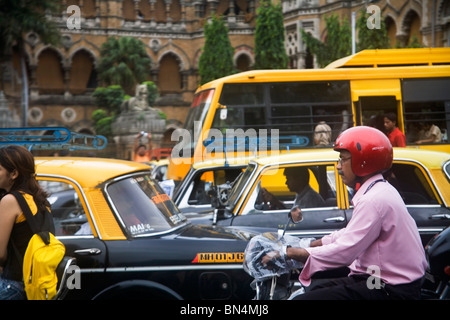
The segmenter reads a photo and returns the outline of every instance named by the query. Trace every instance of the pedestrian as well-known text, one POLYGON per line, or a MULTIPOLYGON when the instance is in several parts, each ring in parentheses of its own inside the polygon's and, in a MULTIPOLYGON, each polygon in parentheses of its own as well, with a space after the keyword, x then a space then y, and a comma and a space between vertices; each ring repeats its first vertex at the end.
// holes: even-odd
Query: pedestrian
MULTIPOLYGON (((322 238, 311 242, 311 248, 297 248, 289 247, 282 250, 286 258, 297 260, 304 263, 299 279, 306 287, 310 286, 305 294, 299 295, 296 299, 418 299, 420 295, 421 281, 427 265, 423 246, 415 222, 408 212, 402 199, 396 189, 383 179, 382 173, 392 167, 393 149, 385 134, 374 128, 360 126, 345 130, 336 140, 334 149, 341 154, 337 168, 344 184, 357 190, 352 200, 354 208, 351 219, 346 227, 322 238), (347 277, 324 281, 320 284, 315 285, 316 280, 311 281, 311 277, 318 271, 334 269, 347 266, 351 270, 347 277)), ((264 257, 264 264, 271 260, 268 255, 264 257)))
POLYGON ((397 118, 396 114, 391 112, 384 115, 384 125, 386 132, 387 136, 393 147, 406 147, 406 138, 404 134, 397 126, 397 118))
POLYGON ((30 208, 31 212, 35 215, 50 208, 49 202, 47 201, 48 195, 40 186, 35 177, 35 164, 33 155, 25 148, 21 146, 7 146, 0 149, 0 255, 0 300, 13 300, 26 299, 24 288, 22 270, 23 257, 29 241, 33 235, 17 200, 14 195, 8 193, 14 191, 18 191, 22 193, 30 208))
POLYGON ((143 163, 147 163, 151 161, 152 157, 152 137, 151 133, 140 132, 136 137, 135 139, 134 146, 134 152, 133 161, 143 163), (148 145, 143 144, 139 141, 143 137, 147 137, 148 141, 148 145))

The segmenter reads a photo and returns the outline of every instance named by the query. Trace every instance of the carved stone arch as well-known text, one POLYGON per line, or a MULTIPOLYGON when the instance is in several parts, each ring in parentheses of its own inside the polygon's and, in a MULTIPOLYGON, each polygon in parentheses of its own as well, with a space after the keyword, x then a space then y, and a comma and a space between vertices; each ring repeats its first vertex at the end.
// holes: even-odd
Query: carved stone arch
POLYGON ((437 4, 436 11, 436 24, 442 28, 442 37, 441 35, 442 42, 442 46, 449 47, 450 45, 450 2, 447 0, 442 0, 437 4))
POLYGON ((61 94, 65 92, 66 87, 65 78, 66 80, 67 61, 59 50, 51 46, 46 46, 39 49, 36 54, 36 67, 35 71, 36 83, 38 88, 39 94, 61 94))
POLYGON ((396 37, 399 30, 395 16, 391 13, 388 13, 384 15, 384 19, 386 28, 387 35, 389 39, 391 47, 395 47, 396 41, 396 37))
POLYGON ((43 46, 37 50, 36 50, 33 61, 35 62, 35 64, 36 66, 39 62, 39 58, 42 52, 49 49, 50 50, 52 50, 57 53, 57 54, 60 58, 61 67, 64 68, 67 66, 67 60, 64 55, 59 49, 54 47, 55 46, 48 45, 44 45, 46 46, 43 46))
POLYGON ((242 71, 246 71, 251 69, 255 62, 254 59, 254 55, 253 51, 250 47, 245 45, 241 45, 241 46, 236 47, 233 58, 233 64, 238 70, 242 71))
POLYGON ((410 8, 402 15, 401 20, 400 28, 402 36, 401 40, 405 46, 411 41, 411 36, 418 36, 420 42, 421 24, 422 19, 421 12, 413 8, 410 8))
POLYGON ((73 51, 68 58, 69 65, 68 72, 69 79, 68 80, 68 89, 71 94, 84 94, 89 93, 94 90, 97 86, 96 57, 94 53, 89 49, 83 46, 81 46, 73 51))
POLYGON ((94 51, 90 48, 87 47, 83 45, 76 48, 72 51, 67 59, 68 65, 70 66, 72 65, 72 61, 74 56, 81 51, 87 51, 90 56, 95 67, 96 66, 97 66, 98 61, 97 56, 94 51))
POLYGON ((157 82, 159 91, 162 96, 170 94, 178 94, 182 91, 185 86, 185 74, 181 71, 185 70, 183 61, 180 57, 175 51, 171 50, 167 50, 161 54, 159 58, 157 64, 158 68, 158 80, 157 82))
POLYGON ((78 121, 72 125, 72 130, 79 133, 90 134, 92 135, 95 134, 95 131, 92 125, 92 122, 85 119, 78 121))
POLYGON ((182 55, 172 48, 167 48, 165 51, 163 46, 162 51, 162 52, 159 56, 156 64, 156 68, 158 69, 160 68, 160 64, 162 60, 165 56, 169 54, 174 56, 177 61, 179 65, 179 70, 180 72, 188 69, 188 67, 189 63, 185 60, 187 60, 187 56, 183 55, 182 55), (184 60, 183 57, 183 56, 184 56, 184 60))
POLYGON ((436 20, 438 24, 445 24, 449 22, 450 18, 450 2, 447 0, 440 0, 436 7, 436 20))

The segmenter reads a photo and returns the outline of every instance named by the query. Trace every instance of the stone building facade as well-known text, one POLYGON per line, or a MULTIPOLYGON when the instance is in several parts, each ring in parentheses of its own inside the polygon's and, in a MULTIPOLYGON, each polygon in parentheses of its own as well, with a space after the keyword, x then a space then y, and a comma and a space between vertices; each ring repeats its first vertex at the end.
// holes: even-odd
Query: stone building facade
MULTIPOLYGON (((169 144, 171 131, 182 126, 187 114, 194 92, 198 86, 198 62, 204 42, 203 27, 213 12, 222 15, 228 26, 231 44, 235 48, 234 63, 238 69, 244 71, 252 68, 254 61, 254 33, 258 0, 61 0, 61 15, 48 17, 56 22, 62 35, 62 44, 57 47, 45 46, 33 31, 24 35, 26 46, 26 65, 29 82, 29 107, 26 119, 29 126, 64 126, 76 131, 93 133, 91 114, 96 108, 90 95, 98 85, 96 71, 101 46, 108 37, 133 36, 142 41, 151 60, 149 67, 151 73, 150 80, 157 84, 160 96, 154 105, 167 115, 166 131, 160 145, 169 144), (73 20, 78 13, 80 20, 73 20)), ((303 28, 321 40, 326 37, 324 16, 334 13, 351 22, 351 14, 372 5, 377 5, 387 25, 392 47, 397 44, 406 45, 415 35, 423 46, 449 46, 450 32, 450 0, 281 0, 286 31, 285 44, 289 59, 289 68, 312 68, 317 66, 313 57, 303 43, 299 29, 303 28)), ((9 108, 21 115, 21 70, 17 53, 12 53, 11 62, 5 61, 0 64, 0 88, 8 102, 9 108)))

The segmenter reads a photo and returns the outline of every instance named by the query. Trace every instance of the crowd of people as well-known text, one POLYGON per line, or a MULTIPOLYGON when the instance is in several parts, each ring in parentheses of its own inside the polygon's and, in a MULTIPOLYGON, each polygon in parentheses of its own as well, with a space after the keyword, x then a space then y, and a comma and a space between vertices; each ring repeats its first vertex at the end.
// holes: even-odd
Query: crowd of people
MULTIPOLYGON (((422 144, 430 144, 442 142, 442 134, 439 127, 429 121, 420 121, 422 122, 413 123, 413 125, 408 132, 409 136, 408 142, 419 145, 422 144)), ((383 123, 384 127, 382 131, 386 134, 393 147, 406 147, 407 140, 405 135, 398 126, 397 114, 390 112, 383 115, 383 123)), ((316 126, 314 130, 314 147, 332 147, 332 128, 324 121, 320 121, 316 126)))

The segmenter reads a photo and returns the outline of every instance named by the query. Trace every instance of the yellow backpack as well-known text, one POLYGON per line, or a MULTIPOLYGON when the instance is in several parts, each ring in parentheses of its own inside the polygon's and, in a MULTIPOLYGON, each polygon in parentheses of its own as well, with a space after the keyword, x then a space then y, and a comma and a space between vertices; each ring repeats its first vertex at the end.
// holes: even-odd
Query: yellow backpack
POLYGON ((58 266, 65 254, 65 247, 49 230, 54 231, 53 221, 48 210, 44 214, 43 224, 39 226, 36 217, 32 214, 26 201, 20 192, 12 192, 18 201, 21 207, 27 221, 34 235, 33 235, 28 244, 23 259, 23 276, 26 295, 28 300, 51 300, 56 295, 58 280, 56 270, 58 266))

